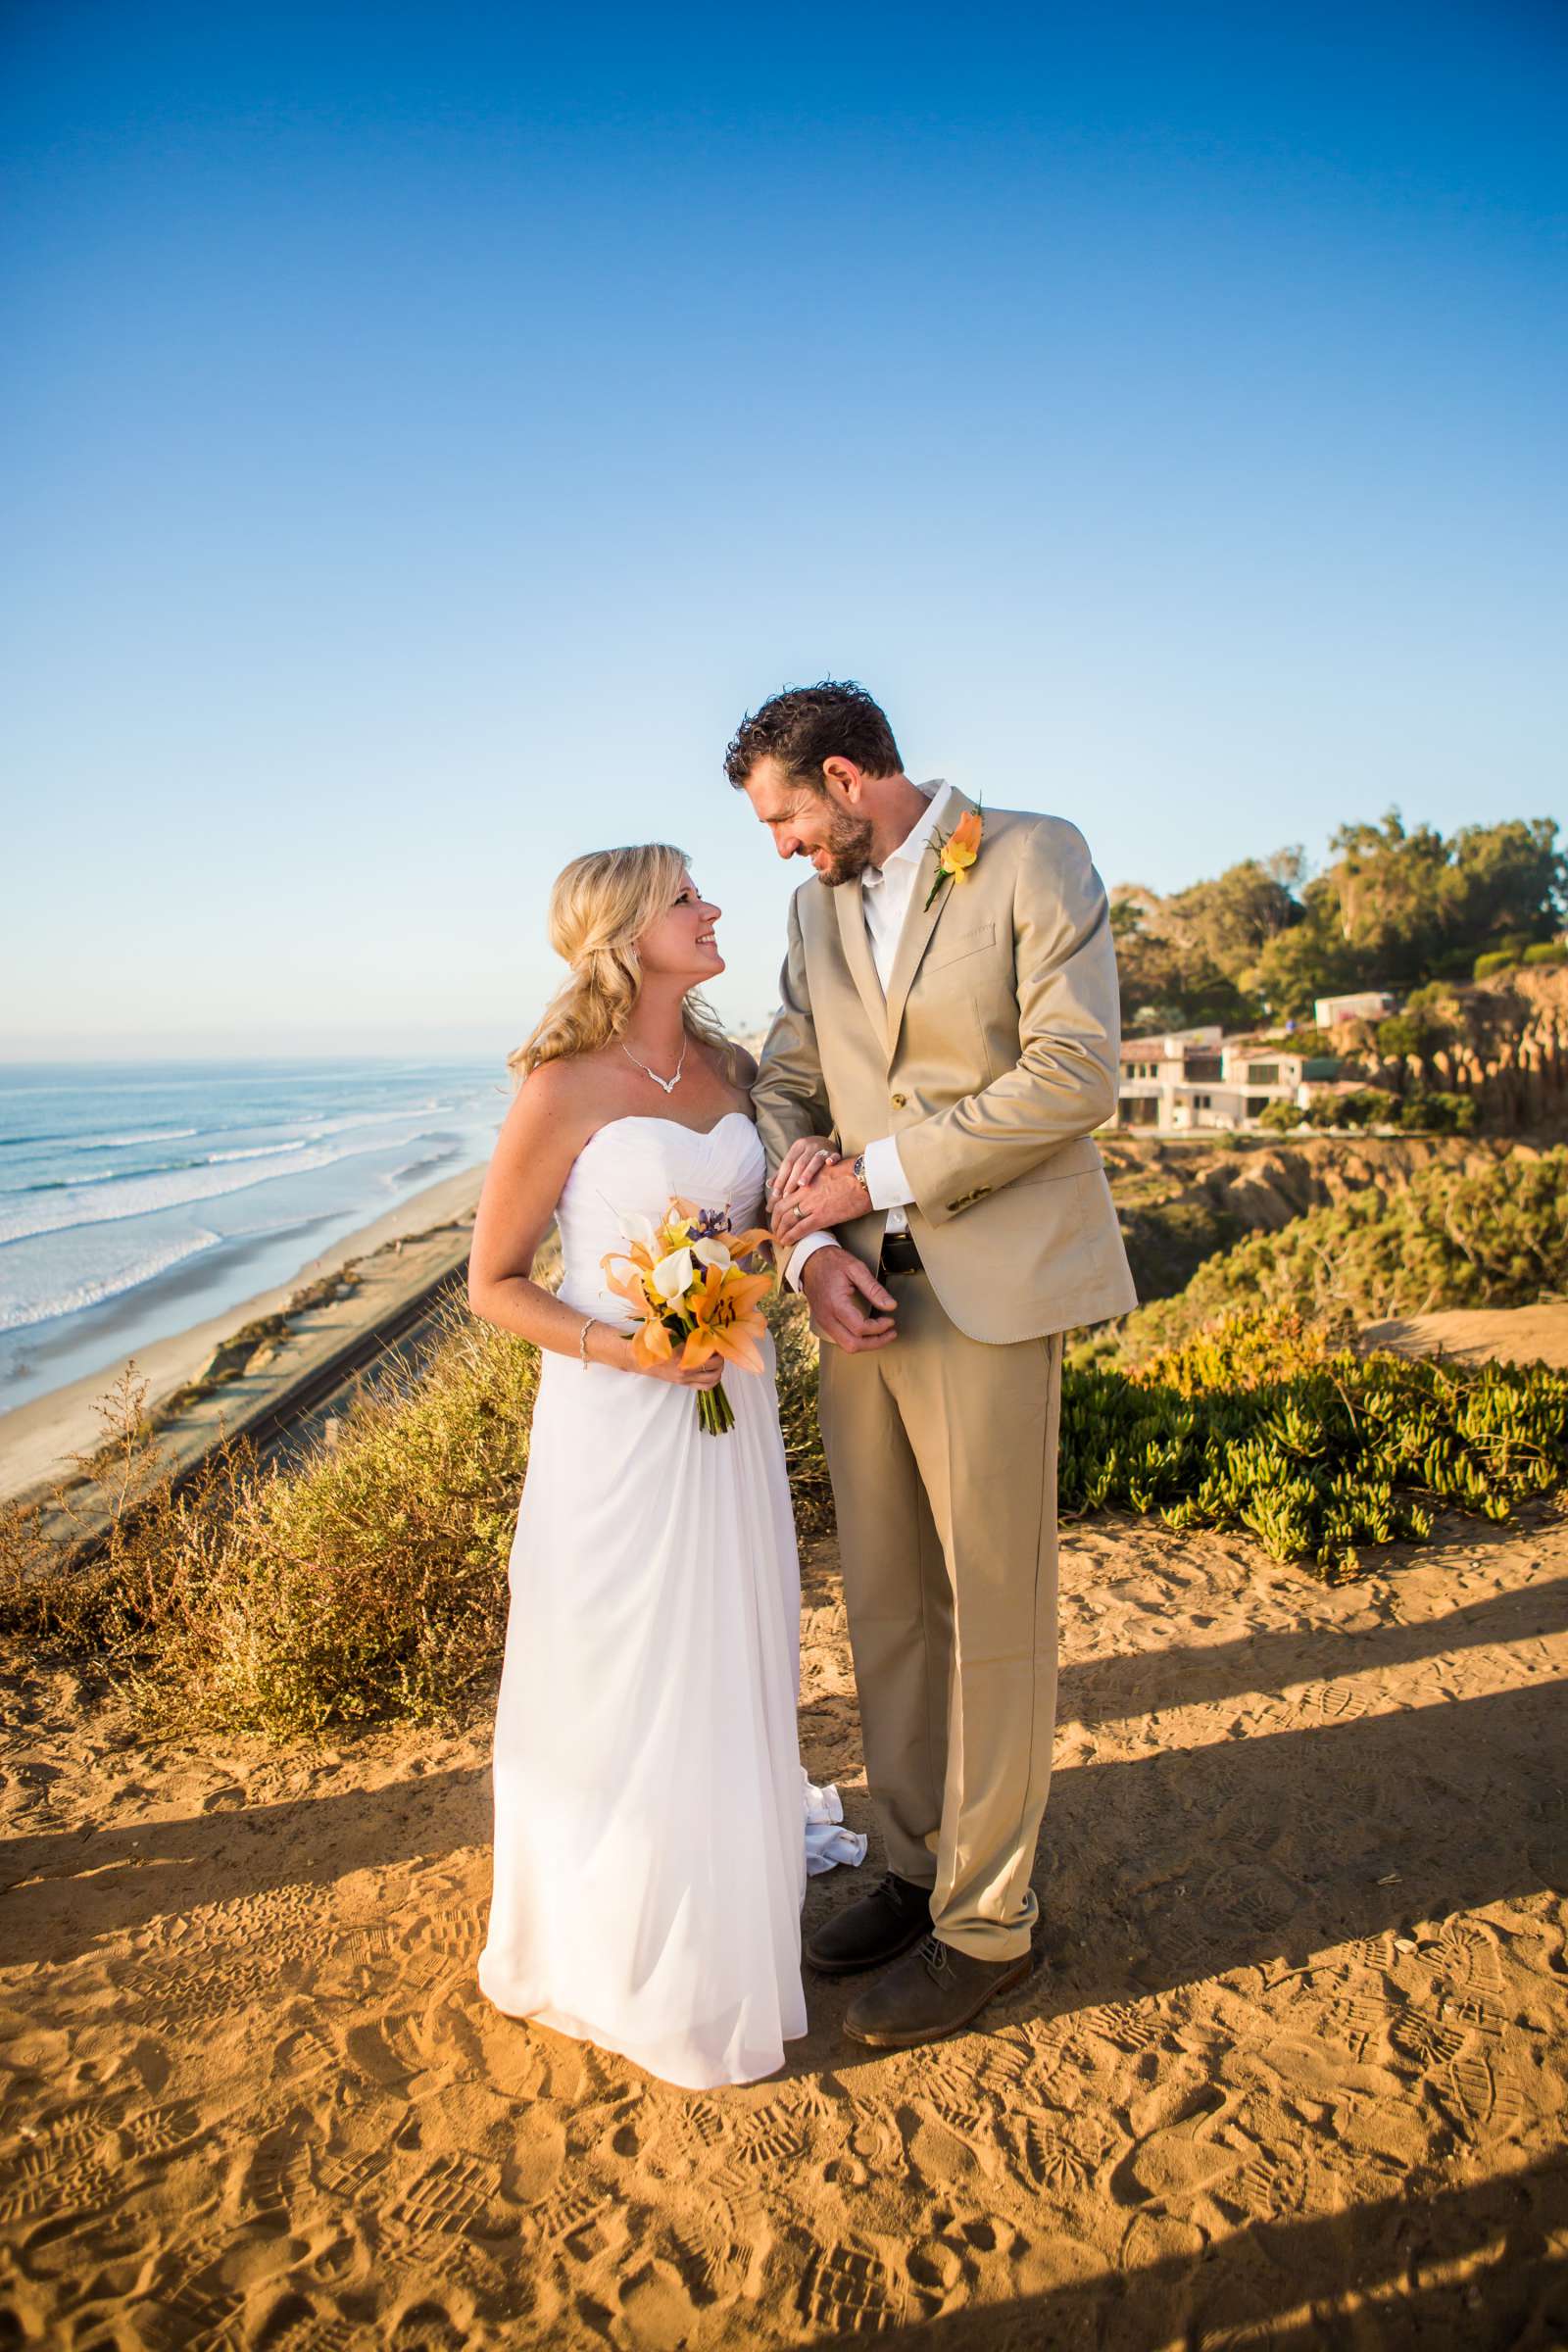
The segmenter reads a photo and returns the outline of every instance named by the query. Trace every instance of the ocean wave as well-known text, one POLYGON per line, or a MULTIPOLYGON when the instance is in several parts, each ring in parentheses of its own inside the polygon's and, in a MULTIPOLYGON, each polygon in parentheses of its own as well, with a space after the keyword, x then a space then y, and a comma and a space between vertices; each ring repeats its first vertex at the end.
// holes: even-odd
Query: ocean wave
POLYGON ((62 1190, 78 1190, 99 1185, 119 1184, 169 1175, 216 1164, 270 1156, 276 1157, 298 1153, 306 1148, 303 1141, 262 1145, 209 1152, 155 1162, 149 1165, 119 1170, 98 1169, 83 1175, 42 1179, 14 1188, 15 1193, 31 1194, 62 1190))
POLYGON ((286 1136, 301 1128, 308 1131, 305 1140, 313 1143, 324 1136, 352 1131, 360 1127, 398 1122, 416 1127, 427 1110, 448 1106, 434 1102, 408 1105, 400 1109, 372 1110, 331 1117, 321 1114, 303 1114, 278 1121, 280 1132, 286 1136))
POLYGON ((433 1152, 401 1164, 395 1168, 381 1173, 379 1181, 389 1188, 396 1188, 412 1177, 442 1166, 454 1156, 459 1148, 458 1138, 442 1144, 442 1148, 433 1152))
POLYGON ((0 1289, 0 1332, 20 1330, 96 1305, 171 1270, 176 1265, 220 1244, 222 1237, 203 1228, 192 1234, 147 1250, 107 1274, 81 1280, 44 1298, 31 1299, 8 1298, 0 1289))
POLYGON ((114 1135, 76 1141, 74 1148, 80 1150, 98 1150, 122 1148, 148 1143, 162 1143, 193 1137, 200 1131, 194 1127, 187 1127, 114 1135))
POLYGON ((83 1225, 110 1222, 190 1204, 267 1181, 275 1176, 296 1175, 387 1147, 380 1139, 359 1145, 345 1144, 334 1149, 290 1147, 236 1166, 220 1167, 203 1164, 186 1169, 105 1180, 101 1184, 27 1197, 27 1206, 0 1210, 0 1246, 83 1225))
POLYGON ((256 1146, 210 1152, 206 1154, 203 1162, 182 1164, 208 1164, 243 1160, 270 1154, 295 1153, 303 1150, 305 1145, 303 1140, 293 1142, 256 1146))

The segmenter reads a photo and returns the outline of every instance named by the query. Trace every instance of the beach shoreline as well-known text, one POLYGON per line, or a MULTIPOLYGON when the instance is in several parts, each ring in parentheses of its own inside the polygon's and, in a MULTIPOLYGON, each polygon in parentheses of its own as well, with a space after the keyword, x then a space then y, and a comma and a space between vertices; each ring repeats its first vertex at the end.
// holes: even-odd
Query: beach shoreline
MULTIPOLYGON (((13 1500, 71 1471, 74 1457, 92 1450, 104 1435, 102 1405, 128 1377, 147 1384, 146 1410, 154 1413, 162 1400, 197 1380, 225 1342, 248 1325, 284 1312, 297 1294, 341 1273, 345 1265, 450 1227, 470 1226, 485 1170, 481 1162, 445 1177, 304 1261, 289 1278, 212 1316, 108 1361, 103 1366, 0 1414, 0 1500, 13 1500)), ((375 1295, 366 1296, 363 1322, 368 1325, 380 1310, 375 1295)))

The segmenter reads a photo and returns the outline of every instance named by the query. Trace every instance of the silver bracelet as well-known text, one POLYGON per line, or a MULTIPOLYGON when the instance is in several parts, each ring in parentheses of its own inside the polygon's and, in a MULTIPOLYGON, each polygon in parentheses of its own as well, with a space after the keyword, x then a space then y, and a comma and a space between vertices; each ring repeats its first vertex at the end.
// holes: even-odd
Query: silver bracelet
POLYGON ((599 1319, 589 1315, 584 1321, 579 1337, 578 1350, 580 1363, 585 1367, 588 1365, 587 1347, 588 1334, 599 1319))

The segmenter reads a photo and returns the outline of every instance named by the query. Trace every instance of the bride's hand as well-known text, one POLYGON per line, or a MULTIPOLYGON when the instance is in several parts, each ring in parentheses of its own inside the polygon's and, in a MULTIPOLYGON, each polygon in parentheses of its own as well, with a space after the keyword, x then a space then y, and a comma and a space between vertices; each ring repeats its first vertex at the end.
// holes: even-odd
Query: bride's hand
POLYGON ((710 1390, 718 1384, 723 1372, 723 1360, 715 1354, 697 1370, 683 1369, 683 1346, 678 1346, 672 1357, 665 1362, 647 1365, 633 1357, 629 1340, 626 1344, 626 1369, 644 1376, 691 1390, 710 1390))
POLYGON ((822 1167, 835 1164, 840 1156, 830 1139, 808 1137, 798 1139, 789 1147, 769 1186, 768 1199, 770 1208, 791 1192, 811 1181, 822 1167))

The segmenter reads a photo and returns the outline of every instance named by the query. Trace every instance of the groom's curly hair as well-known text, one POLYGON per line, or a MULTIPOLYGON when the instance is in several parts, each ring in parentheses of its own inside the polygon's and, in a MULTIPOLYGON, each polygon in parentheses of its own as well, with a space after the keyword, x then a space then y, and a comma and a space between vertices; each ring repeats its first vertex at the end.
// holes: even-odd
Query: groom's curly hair
POLYGON ((853 681, 827 679, 810 686, 785 689, 744 718, 726 752, 724 769, 733 787, 741 788, 760 760, 771 756, 792 782, 823 790, 822 762, 833 756, 849 760, 870 776, 900 774, 903 763, 888 718, 864 688, 853 681))

